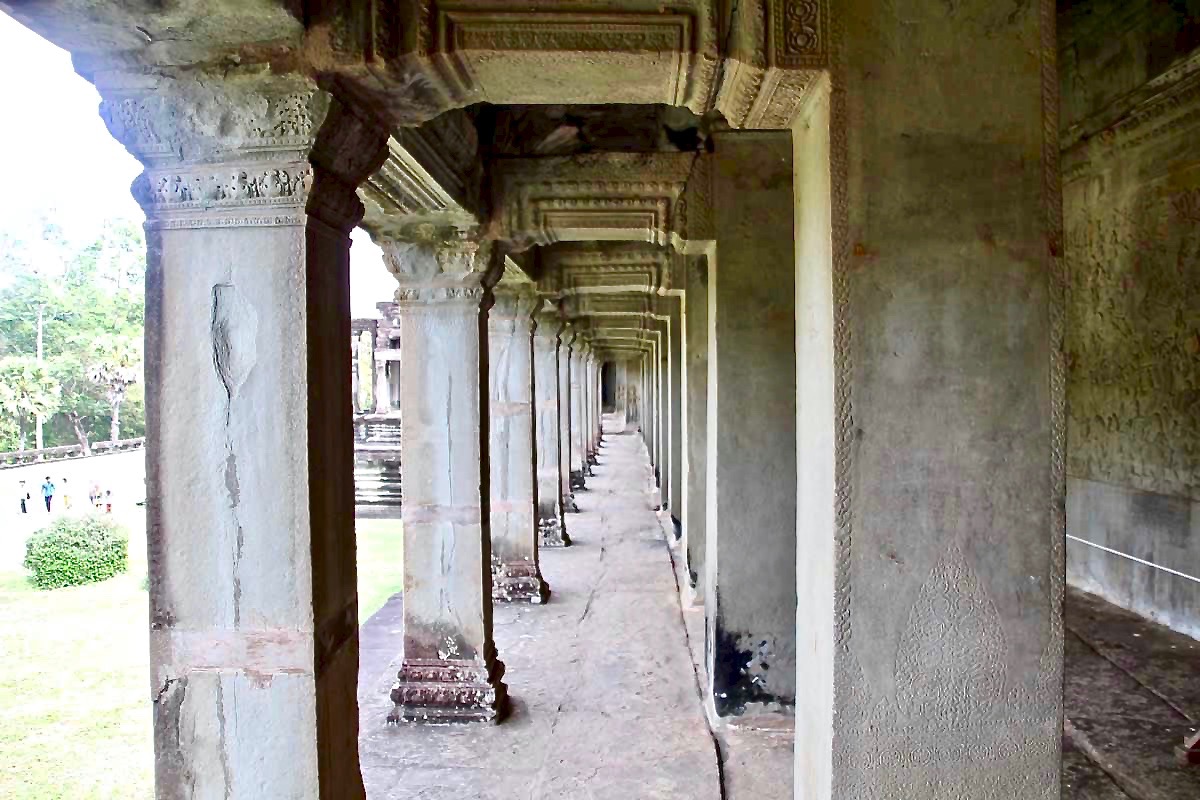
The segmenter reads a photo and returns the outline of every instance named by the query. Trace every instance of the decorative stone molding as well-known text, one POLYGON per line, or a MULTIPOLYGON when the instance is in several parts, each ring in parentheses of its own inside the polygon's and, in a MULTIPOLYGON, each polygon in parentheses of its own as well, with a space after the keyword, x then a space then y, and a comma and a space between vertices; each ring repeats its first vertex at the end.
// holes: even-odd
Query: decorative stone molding
POLYGON ((452 661, 405 659, 390 693, 394 708, 387 718, 388 723, 417 722, 436 724, 476 721, 494 722, 503 714, 507 700, 507 689, 502 680, 505 666, 493 654, 478 666, 467 661, 452 661))
POLYGON ((200 163, 222 161, 234 153, 286 160, 308 152, 329 109, 331 97, 300 76, 210 76, 201 74, 184 79, 162 76, 98 75, 95 83, 102 96, 100 113, 111 134, 147 167, 161 163, 200 163))
POLYGON ((665 292, 670 284, 671 266, 675 256, 669 249, 648 245, 629 243, 613 243, 600 245, 566 245, 547 249, 542 256, 544 282, 541 288, 556 291, 563 296, 618 293, 653 294, 665 292))
POLYGON ((311 28, 312 53, 345 84, 387 106, 394 125, 413 126, 434 118, 448 110, 483 102, 494 104, 661 104, 686 107, 699 115, 718 108, 735 127, 787 127, 795 115, 799 96, 812 82, 813 73, 827 67, 830 51, 828 0, 681 0, 666 7, 652 0, 603 0, 585 7, 548 0, 484 2, 480 0, 391 0, 361 8, 356 4, 321 10, 311 28))
POLYGON ((565 241, 610 240, 642 241, 665 246, 674 227, 673 216, 695 156, 685 153, 663 153, 643 154, 605 153, 535 159, 505 159, 494 162, 495 222, 501 236, 519 247, 565 241))
POLYGON ((414 238, 407 240, 384 240, 379 242, 384 254, 385 265, 400 284, 395 296, 396 303, 402 305, 433 302, 452 302, 481 303, 486 291, 486 276, 493 267, 494 251, 492 243, 472 238, 464 231, 444 231, 431 226, 410 231, 414 238))
POLYGON ((353 190, 382 160, 383 135, 374 120, 366 120, 304 78, 253 75, 226 77, 196 75, 185 79, 156 76, 107 75, 96 83, 102 94, 101 114, 109 129, 147 168, 134 184, 132 192, 145 211, 150 228, 243 227, 305 224, 310 213, 343 233, 355 226, 363 213, 353 190))
POLYGON ((478 207, 478 145, 474 126, 463 113, 457 112, 430 122, 418 129, 401 130, 388 140, 388 158, 358 191, 365 207, 364 227, 376 238, 405 238, 407 229, 422 225, 441 227, 474 227, 478 221, 473 209, 478 207), (463 169, 464 164, 475 167, 463 169))

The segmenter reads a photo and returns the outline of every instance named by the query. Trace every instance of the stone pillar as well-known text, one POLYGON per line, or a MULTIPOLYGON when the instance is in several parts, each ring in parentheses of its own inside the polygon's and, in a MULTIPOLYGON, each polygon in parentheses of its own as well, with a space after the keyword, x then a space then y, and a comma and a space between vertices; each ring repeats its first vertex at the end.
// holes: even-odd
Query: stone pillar
POLYGON ((647 381, 650 400, 649 411, 649 419, 651 423, 651 439, 650 446, 653 454, 652 461, 654 468, 655 484, 660 491, 659 509, 666 500, 663 490, 666 465, 664 461, 663 438, 663 407, 662 360, 664 356, 664 344, 659 327, 656 323, 653 335, 653 343, 647 365, 647 381))
POLYGON ((350 375, 349 234, 363 214, 354 189, 384 158, 386 136, 311 83, 299 77, 105 76, 97 81, 106 125, 146 167, 133 191, 146 213, 147 522, 156 798, 258 798, 269 785, 272 796, 317 800, 365 796, 358 766, 356 693, 358 658, 350 375))
POLYGON ((583 368, 583 351, 586 345, 584 337, 577 332, 569 349, 569 380, 570 484, 573 492, 585 488, 586 459, 583 448, 584 442, 582 406, 584 387, 582 372, 583 368))
POLYGON ((668 355, 670 360, 667 381, 669 385, 670 441, 670 459, 669 506, 677 537, 681 536, 683 516, 685 512, 684 501, 686 491, 685 478, 685 453, 683 435, 685 428, 685 409, 683 391, 685 366, 683 360, 684 337, 682 296, 674 295, 667 298, 670 302, 668 355))
POLYGON ((490 404, 489 414, 491 555, 493 580, 492 597, 498 601, 540 603, 547 601, 550 591, 540 573, 537 549, 537 507, 534 476, 532 333, 532 315, 538 300, 533 284, 512 286, 503 280, 494 290, 494 303, 488 314, 488 329, 490 404))
POLYGON ((387 363, 386 359, 380 358, 377 350, 373 350, 373 358, 375 379, 374 404, 376 414, 386 414, 392 410, 391 401, 391 388, 386 369, 387 363))
MULTIPOLYGON (((798 517, 800 687, 796 719, 797 798, 1059 798, 1061 786, 1064 394, 1062 234, 1054 3, 1000 6, 986 0, 957 2, 953 16, 932 2, 890 8, 869 0, 842 0, 832 92, 813 87, 812 103, 794 128, 800 394, 798 517)), ((718 240, 721 282, 730 251, 718 240)))
POLYGON ((557 359, 558 375, 559 427, 560 493, 564 512, 577 512, 578 508, 575 502, 571 477, 571 434, 570 411, 571 407, 570 362, 571 347, 577 335, 572 323, 566 322, 558 337, 557 359))
POLYGON ((704 558, 706 549, 707 481, 707 420, 708 320, 707 258, 690 258, 687 269, 685 326, 686 392, 687 413, 686 430, 686 502, 683 514, 683 532, 689 581, 694 590, 692 597, 703 601, 704 558))
POLYGON ((557 349, 559 333, 563 325, 556 308, 550 301, 545 301, 534 317, 534 389, 537 491, 537 523, 542 547, 569 546, 570 539, 565 530, 561 475, 557 349))
POLYGON ((358 331, 352 331, 351 338, 351 385, 352 411, 355 416, 361 413, 359 398, 360 388, 360 362, 359 357, 361 342, 361 337, 358 331))
POLYGON ((380 241, 387 265, 400 283, 395 302, 406 357, 401 361, 402 477, 404 540, 404 654, 393 696, 392 721, 494 721, 503 713, 506 697, 502 664, 497 658, 492 635, 491 563, 488 507, 489 465, 480 428, 489 414, 489 391, 481 391, 480 380, 487 381, 486 325, 481 326, 482 277, 488 266, 488 248, 448 233, 435 242, 380 241))
POLYGON ((792 206, 792 152, 789 132, 735 131, 714 136, 714 220, 720 266, 708 272, 710 334, 708 420, 708 503, 706 571, 706 657, 715 711, 721 717, 749 714, 796 702, 796 502, 796 391, 794 271, 777 265, 795 264, 791 217, 778 211, 792 206))
POLYGON ((628 423, 630 418, 630 409, 627 384, 627 361, 617 357, 613 362, 614 402, 614 414, 619 421, 628 423))
POLYGON ((599 435, 599 414, 598 401, 600 394, 600 385, 597 356, 594 349, 589 348, 587 356, 587 372, 588 390, 585 400, 586 406, 589 464, 594 467, 598 461, 599 435))

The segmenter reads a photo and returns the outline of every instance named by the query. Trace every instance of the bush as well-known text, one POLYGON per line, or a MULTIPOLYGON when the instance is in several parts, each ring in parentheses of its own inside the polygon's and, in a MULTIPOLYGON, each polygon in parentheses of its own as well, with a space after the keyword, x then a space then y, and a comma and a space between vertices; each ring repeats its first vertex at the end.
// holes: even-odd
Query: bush
POLYGON ((27 542, 24 566, 33 572, 32 581, 39 589, 53 589, 102 581, 126 571, 128 567, 128 535, 124 528, 107 517, 91 515, 78 518, 60 518, 50 526, 35 533, 27 542))

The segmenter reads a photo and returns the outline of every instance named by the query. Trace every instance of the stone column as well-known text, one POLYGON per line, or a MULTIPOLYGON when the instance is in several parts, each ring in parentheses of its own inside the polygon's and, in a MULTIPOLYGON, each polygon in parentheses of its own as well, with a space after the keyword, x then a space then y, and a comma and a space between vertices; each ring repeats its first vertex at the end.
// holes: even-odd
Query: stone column
POLYGON ((569 354, 569 381, 570 483, 574 492, 585 488, 585 479, 586 459, 583 448, 584 442, 582 406, 584 387, 582 372, 583 366, 583 351, 586 345, 584 337, 577 332, 570 347, 569 354))
POLYGON ((406 357, 401 361, 402 477, 404 540, 404 654, 393 696, 392 721, 495 721, 503 712, 507 694, 492 637, 492 614, 488 460, 480 430, 489 413, 489 391, 481 391, 480 380, 486 381, 486 325, 481 327, 482 277, 488 266, 488 248, 448 231, 440 240, 416 242, 380 241, 387 265, 400 283, 395 302, 406 357))
POLYGON ((380 358, 377 351, 373 349, 373 357, 375 376, 374 406, 376 414, 385 414, 391 412, 391 387, 386 370, 387 363, 386 359, 380 358))
POLYGON ((662 361, 664 349, 661 334, 656 324, 653 334, 653 342, 647 365, 647 381, 649 397, 650 445, 656 486, 659 490, 659 509, 666 500, 663 490, 666 465, 664 461, 662 399, 663 390, 662 379, 662 361))
POLYGON ((570 358, 571 346, 575 339, 576 332, 572 323, 566 322, 559 335, 557 351, 559 419, 560 496, 564 512, 577 512, 578 508, 575 502, 571 477, 571 413, 570 358))
POLYGON ((714 220, 721 265, 708 273, 710 334, 707 468, 709 472, 706 571, 706 653, 712 700, 719 717, 742 715, 795 703, 796 689, 796 501, 796 395, 794 271, 777 266, 794 263, 792 220, 778 209, 791 206, 791 140, 788 132, 737 131, 714 136, 714 220))
POLYGON ((360 384, 360 379, 359 375, 360 367, 359 354, 361 342, 360 333, 352 331, 351 338, 351 384, 352 412, 357 416, 361 412, 359 400, 360 384))
POLYGON ((603 371, 604 363, 599 353, 593 353, 593 371, 592 416, 593 430, 594 452, 598 455, 601 444, 602 434, 603 404, 603 371))
POLYGON ((617 415, 617 419, 624 422, 629 422, 629 392, 625 369, 626 361, 618 358, 612 361, 612 385, 613 413, 617 415))
POLYGON ((569 546, 570 539, 565 530, 561 474, 557 351, 559 333, 564 326, 555 305, 547 299, 534 316, 534 390, 537 486, 537 523, 542 547, 569 546))
POLYGON ((687 269, 685 326, 686 392, 687 413, 686 434, 686 503, 683 513, 683 531, 688 576, 694 591, 693 597, 703 602, 704 592, 703 588, 707 503, 707 384, 708 362, 708 297, 707 280, 708 258, 690 258, 687 269))
POLYGON ((356 691, 358 659, 350 376, 349 233, 363 214, 354 189, 384 159, 386 135, 301 77, 116 76, 97 78, 106 125, 146 167, 133 191, 146 213, 147 530, 156 798, 218 797, 251 800, 269 786, 272 796, 317 800, 364 797, 358 764, 356 691))
MULTIPOLYGON (((843 0, 832 91, 817 88, 794 130, 800 385, 798 515, 799 663, 796 751, 797 798, 1059 798, 1061 784, 1064 441, 1063 283, 1055 6, 1047 1, 1001 8, 988 0, 963 0, 952 15, 931 2, 888 8, 869 0, 843 0)), ((729 251, 719 240, 721 280, 729 251)))
POLYGON ((599 431, 597 401, 599 394, 599 378, 597 370, 597 359, 595 350, 589 347, 586 357, 587 392, 585 398, 587 449, 589 469, 598 463, 599 431))
POLYGON ((488 314, 488 329, 490 404, 489 414, 491 555, 493 577, 492 598, 499 601, 541 604, 548 599, 550 592, 540 573, 537 549, 536 489, 534 478, 532 332, 532 315, 538 301, 533 284, 512 286, 503 280, 494 290, 494 303, 488 314))
POLYGON ((683 393, 684 375, 683 351, 684 339, 682 297, 675 295, 667 298, 670 303, 669 322, 669 342, 668 346, 669 366, 667 381, 669 385, 670 443, 670 469, 671 475, 669 485, 670 509, 677 537, 681 535, 685 493, 685 453, 683 435, 685 428, 685 409, 683 393))

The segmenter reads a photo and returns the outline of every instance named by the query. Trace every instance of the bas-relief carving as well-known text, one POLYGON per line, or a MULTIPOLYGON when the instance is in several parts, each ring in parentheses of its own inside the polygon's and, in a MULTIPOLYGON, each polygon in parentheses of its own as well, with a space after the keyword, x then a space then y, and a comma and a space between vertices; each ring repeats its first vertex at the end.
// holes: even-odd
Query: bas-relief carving
POLYGON ((1200 352, 1200 173, 1194 170, 1135 187, 1118 196, 1102 191, 1106 177, 1094 176, 1073 184, 1066 206, 1069 229, 1065 254, 1069 277, 1069 471, 1071 475, 1166 494, 1200 499, 1200 352))

